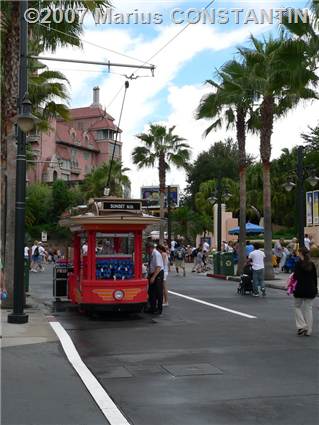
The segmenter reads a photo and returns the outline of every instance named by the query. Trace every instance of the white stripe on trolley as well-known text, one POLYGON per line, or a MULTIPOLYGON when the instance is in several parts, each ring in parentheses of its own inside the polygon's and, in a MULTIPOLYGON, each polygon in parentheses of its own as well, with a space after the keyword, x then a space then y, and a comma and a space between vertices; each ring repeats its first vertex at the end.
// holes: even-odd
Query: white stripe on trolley
POLYGON ((244 313, 234 310, 230 309, 214 304, 195 298, 172 291, 168 291, 169 293, 189 300, 215 308, 221 310, 234 314, 251 319, 255 319, 258 317, 244 313))
POLYGON ((82 360, 73 343, 70 337, 61 324, 56 321, 50 321, 50 324, 58 337, 61 343, 65 353, 68 359, 80 377, 87 389, 90 393, 98 406, 110 424, 111 425, 130 425, 126 419, 115 404, 101 385, 90 371, 82 360))

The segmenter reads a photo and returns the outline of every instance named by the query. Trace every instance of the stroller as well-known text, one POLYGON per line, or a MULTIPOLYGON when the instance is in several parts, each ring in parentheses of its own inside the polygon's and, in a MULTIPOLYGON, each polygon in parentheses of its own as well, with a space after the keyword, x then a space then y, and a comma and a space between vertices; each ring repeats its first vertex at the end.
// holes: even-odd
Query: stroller
POLYGON ((252 294, 253 292, 253 284, 252 277, 253 275, 252 268, 251 264, 246 264, 243 270, 243 274, 240 276, 240 280, 239 285, 237 291, 238 294, 242 295, 246 295, 246 293, 252 294))

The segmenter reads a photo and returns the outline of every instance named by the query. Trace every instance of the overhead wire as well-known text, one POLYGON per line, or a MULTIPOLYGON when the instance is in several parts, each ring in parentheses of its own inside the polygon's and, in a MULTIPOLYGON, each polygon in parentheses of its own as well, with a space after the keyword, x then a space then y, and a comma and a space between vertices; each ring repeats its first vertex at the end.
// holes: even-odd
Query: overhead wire
MULTIPOLYGON (((120 131, 120 125, 126 97, 127 90, 129 87, 129 83, 126 79, 124 86, 125 89, 122 102, 117 129, 113 146, 113 150, 112 155, 110 162, 109 169, 108 177, 106 185, 106 188, 109 192, 110 188, 110 185, 111 173, 114 160, 115 153, 115 149, 117 144, 118 135, 120 131)), ((107 195, 109 194, 108 192, 107 195)))
MULTIPOLYGON (((124 57, 139 62, 143 63, 142 66, 148 63, 149 62, 143 62, 143 61, 139 59, 123 53, 118 52, 113 49, 108 48, 89 41, 84 39, 80 38, 80 42, 85 43, 94 47, 99 48, 124 57)), ((54 31, 61 34, 66 35, 71 38, 73 38, 77 40, 79 40, 79 38, 75 36, 69 34, 63 31, 59 30, 58 29, 49 27, 39 22, 37 24, 45 28, 49 31, 54 31)))
MULTIPOLYGON (((133 75, 144 65, 148 63, 150 63, 151 60, 161 52, 173 41, 183 32, 191 25, 193 25, 192 22, 189 22, 179 31, 169 40, 158 50, 149 58, 134 70, 131 75, 133 75)), ((201 10, 207 10, 215 1, 216 0, 212 0, 201 10)))

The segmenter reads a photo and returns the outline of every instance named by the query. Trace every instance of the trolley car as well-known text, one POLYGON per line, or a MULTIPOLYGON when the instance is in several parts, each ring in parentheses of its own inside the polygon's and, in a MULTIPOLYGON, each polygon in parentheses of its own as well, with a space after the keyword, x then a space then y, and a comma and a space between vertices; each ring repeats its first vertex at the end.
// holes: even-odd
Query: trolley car
POLYGON ((61 225, 69 228, 73 234, 73 270, 68 276, 68 296, 72 303, 77 304, 83 309, 89 311, 97 309, 116 311, 141 311, 147 302, 148 296, 148 281, 142 274, 142 233, 146 226, 158 222, 158 218, 142 213, 142 200, 128 200, 108 197, 92 199, 87 206, 80 206, 75 209, 75 214, 65 217, 60 221, 61 225))

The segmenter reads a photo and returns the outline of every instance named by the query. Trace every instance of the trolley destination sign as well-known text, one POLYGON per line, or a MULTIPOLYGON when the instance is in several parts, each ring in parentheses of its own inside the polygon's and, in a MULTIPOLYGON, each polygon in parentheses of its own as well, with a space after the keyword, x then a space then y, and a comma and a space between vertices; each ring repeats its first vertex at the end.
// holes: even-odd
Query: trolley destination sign
POLYGON ((141 209, 141 202, 136 202, 128 201, 130 202, 123 201, 117 202, 119 201, 114 202, 110 201, 104 201, 103 204, 103 208, 104 210, 129 211, 140 211, 141 209))

